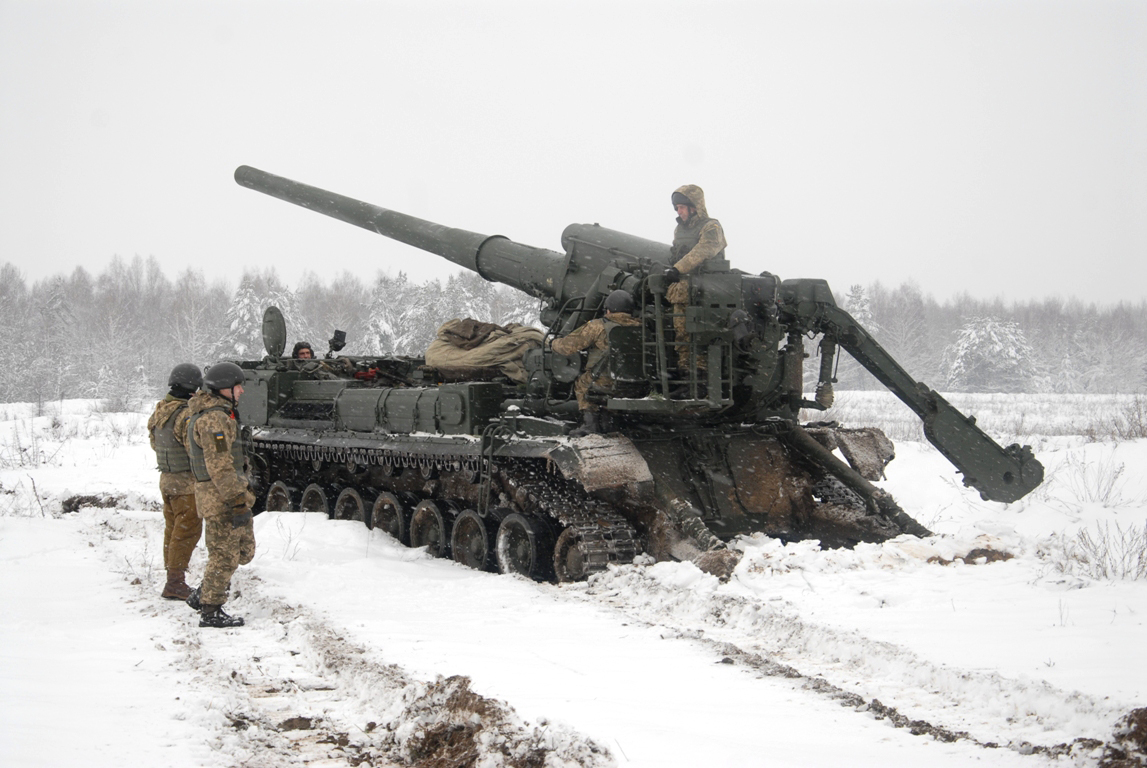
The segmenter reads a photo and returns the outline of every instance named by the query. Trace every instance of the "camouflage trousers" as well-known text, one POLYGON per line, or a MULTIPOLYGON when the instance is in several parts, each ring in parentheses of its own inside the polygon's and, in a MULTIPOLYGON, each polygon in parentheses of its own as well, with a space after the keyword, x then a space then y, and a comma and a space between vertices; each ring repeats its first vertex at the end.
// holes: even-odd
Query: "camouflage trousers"
POLYGON ((589 401, 587 396, 591 386, 601 390, 610 391, 614 385, 613 379, 607 376, 600 376, 594 379, 592 372, 586 371, 581 374, 575 379, 574 388, 579 410, 595 412, 599 411, 599 406, 589 401))
POLYGON ((212 483, 205 482, 196 484, 196 501, 199 513, 203 517, 208 558, 201 585, 201 605, 223 605, 227 600, 231 580, 238 566, 250 563, 255 556, 255 542, 252 522, 235 529, 231 521, 233 510, 222 503, 212 483))
MULTIPOLYGON (((677 352, 679 370, 684 377, 690 370, 690 359, 689 344, 691 337, 686 330, 686 315, 687 304, 673 304, 673 324, 675 332, 675 341, 677 352)), ((698 351, 696 362, 696 369, 700 371, 707 371, 707 360, 704 353, 706 351, 702 349, 698 351)))
POLYGON ((164 493, 162 497, 165 523, 163 545, 164 569, 183 571, 187 569, 192 554, 202 535, 202 522, 197 512, 194 494, 181 494, 177 495, 164 493))

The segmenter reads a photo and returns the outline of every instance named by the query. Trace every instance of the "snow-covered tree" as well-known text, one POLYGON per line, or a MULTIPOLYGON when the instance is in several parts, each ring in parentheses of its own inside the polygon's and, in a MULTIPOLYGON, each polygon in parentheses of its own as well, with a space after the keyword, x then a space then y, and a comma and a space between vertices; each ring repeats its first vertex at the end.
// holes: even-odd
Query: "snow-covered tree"
MULTIPOLYGON (((13 360, 30 361, 36 358, 32 331, 35 321, 30 315, 30 303, 23 275, 9 262, 0 266, 0 338, 7 340, 13 360)), ((19 398, 26 389, 27 367, 13 365, 0 366, 0 402, 10 402, 19 398)))
POLYGON ((262 337, 262 316, 268 306, 275 305, 283 312, 290 333, 299 317, 294 294, 281 283, 274 270, 263 273, 244 273, 225 317, 223 333, 212 349, 211 362, 226 360, 261 359, 265 353, 262 337))
MULTIPOLYGON (((836 370, 837 388, 843 390, 870 389, 878 386, 876 380, 844 350, 838 348, 836 370)), ((863 285, 853 284, 841 305, 858 323, 863 328, 871 334, 877 334, 879 326, 873 315, 868 291, 863 285)), ((819 371, 813 371, 814 378, 819 371)))
POLYGON ((63 277, 55 277, 50 282, 38 306, 40 326, 40 355, 34 361, 32 373, 40 383, 40 388, 36 395, 44 399, 55 399, 66 396, 82 396, 89 393, 80 390, 85 380, 78 375, 77 367, 89 367, 75 365, 77 355, 80 351, 78 335, 79 324, 68 294, 68 285, 63 277))
POLYGON ((172 365, 187 362, 202 366, 212 362, 211 355, 216 341, 222 336, 227 309, 231 298, 230 293, 223 285, 208 286, 202 273, 188 269, 177 278, 168 312, 170 324, 167 330, 170 341, 172 356, 172 365))
POLYGON ((261 330, 262 316, 265 309, 262 298, 258 293, 251 277, 245 273, 240 283, 225 317, 225 326, 222 337, 215 344, 211 354, 212 362, 224 359, 248 359, 254 351, 261 348, 261 330))
POLYGON ((400 272, 395 278, 380 274, 372 288, 369 312, 368 335, 371 352, 380 355, 401 355, 420 356, 432 339, 435 329, 434 319, 443 312, 440 305, 443 298, 441 284, 435 281, 425 284, 412 283, 405 273, 400 272))
POLYGON ((371 296, 358 277, 345 271, 326 286, 314 272, 306 274, 296 294, 296 309, 292 318, 288 319, 288 327, 295 335, 296 340, 304 339, 310 342, 318 355, 325 354, 327 341, 335 330, 343 330, 347 336, 347 346, 341 354, 353 355, 373 353, 369 341, 368 314, 371 296))
POLYGON ((927 322, 929 306, 935 304, 931 298, 925 299, 918 286, 912 283, 906 283, 890 291, 877 284, 873 286, 871 307, 872 315, 870 332, 892 357, 914 377, 922 379, 930 378, 935 369, 927 322))
POLYGON ((943 358, 946 374, 947 387, 951 390, 965 392, 1025 392, 1033 376, 1033 351, 1018 324, 989 316, 968 319, 959 330, 955 341, 945 349, 943 358))
POLYGON ((451 319, 472 318, 486 322, 537 324, 538 302, 524 293, 488 282, 476 274, 465 272, 449 276, 444 284, 437 280, 421 284, 411 283, 404 272, 393 278, 380 274, 373 287, 369 304, 367 334, 370 354, 421 356, 435 337, 438 327, 451 319))
POLYGON ((541 327, 540 317, 541 301, 519 290, 505 286, 496 286, 491 300, 490 309, 491 321, 503 325, 513 323, 541 327))
POLYGON ((879 329, 872 312, 871 303, 867 289, 862 284, 852 284, 843 304, 844 309, 863 327, 870 333, 874 333, 879 329))

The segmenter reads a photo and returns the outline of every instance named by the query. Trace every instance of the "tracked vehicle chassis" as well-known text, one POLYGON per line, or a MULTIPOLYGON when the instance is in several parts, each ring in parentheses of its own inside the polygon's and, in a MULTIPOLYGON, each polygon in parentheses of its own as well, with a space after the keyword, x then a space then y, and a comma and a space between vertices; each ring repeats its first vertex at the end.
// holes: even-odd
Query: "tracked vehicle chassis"
POLYGON ((514 573, 540 580, 577 581, 614 564, 629 563, 644 548, 636 528, 612 505, 587 493, 578 483, 562 476, 553 462, 539 457, 490 457, 477 454, 478 443, 468 440, 426 440, 394 438, 390 444, 337 436, 318 443, 301 432, 286 430, 258 430, 250 435, 253 475, 267 510, 322 512, 335 519, 359 519, 369 527, 385 529, 407 546, 425 546, 430 553, 478 569, 514 573))

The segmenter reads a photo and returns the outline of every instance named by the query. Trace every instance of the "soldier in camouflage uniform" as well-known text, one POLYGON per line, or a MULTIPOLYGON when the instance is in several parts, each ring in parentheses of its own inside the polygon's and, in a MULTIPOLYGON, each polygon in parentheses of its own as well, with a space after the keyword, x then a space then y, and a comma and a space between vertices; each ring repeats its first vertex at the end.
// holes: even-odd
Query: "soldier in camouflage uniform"
POLYGON ((221 608, 227 599, 232 576, 239 565, 250 563, 255 553, 251 507, 255 499, 248 487, 245 458, 236 410, 237 400, 243 393, 244 372, 235 363, 220 363, 208 369, 204 377, 204 389, 190 400, 189 453, 196 481, 195 494, 198 511, 205 523, 208 560, 201 585, 188 600, 190 607, 200 610, 200 627, 234 627, 243 625, 243 618, 227 615, 221 608))
MULTIPOLYGON (((727 244, 720 222, 708 216, 702 189, 695 185, 682 185, 672 195, 671 200, 678 215, 671 252, 675 261, 674 266, 682 276, 699 270, 706 261, 715 257, 723 257, 727 244)), ((685 311, 689 301, 689 282, 684 278, 670 286, 667 296, 673 307, 678 356, 679 370, 683 376, 690 370, 689 336, 685 328, 685 311)), ((698 354, 696 367, 702 370, 706 369, 706 359, 698 354)))
POLYGON ((186 570, 192 554, 202 534, 202 522, 196 511, 193 476, 187 450, 187 429, 190 416, 188 401, 202 383, 202 374, 198 367, 185 363, 174 367, 169 376, 169 394, 156 405, 147 425, 152 449, 156 452, 165 524, 163 543, 163 556, 167 579, 161 594, 162 598, 186 600, 192 591, 185 581, 186 570))
POLYGON ((579 408, 583 418, 583 427, 573 431, 571 435, 578 436, 603 431, 604 426, 600 418, 598 405, 589 401, 588 394, 591 386, 607 391, 614 387, 613 379, 604 373, 608 358, 608 333, 613 326, 636 326, 641 322, 632 316, 634 304, 631 294, 618 289, 608 295, 604 303, 605 316, 590 321, 567 335, 552 342, 552 351, 564 355, 572 355, 583 350, 590 350, 585 371, 578 376, 573 384, 579 408))

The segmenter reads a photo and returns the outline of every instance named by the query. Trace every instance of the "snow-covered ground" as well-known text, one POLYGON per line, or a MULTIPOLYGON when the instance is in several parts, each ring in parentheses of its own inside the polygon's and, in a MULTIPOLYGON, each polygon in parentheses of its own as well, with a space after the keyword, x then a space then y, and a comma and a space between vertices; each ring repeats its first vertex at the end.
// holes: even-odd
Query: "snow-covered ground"
MULTIPOLYGON (((1095 765, 1112 761, 1119 718, 1147 704, 1147 549, 1147 441, 1091 442, 1080 436, 1025 434, 1049 472, 1045 484, 1016 505, 981 502, 928 444, 900 441, 884 487, 936 536, 835 551, 755 537, 736 542, 746 555, 727 584, 682 563, 636 564, 598 575, 586 584, 558 586, 469 570, 400 546, 382 533, 309 514, 266 513, 255 518, 258 555, 237 574, 229 610, 248 619, 241 630, 201 630, 187 606, 157 597, 163 582, 159 496, 142 414, 104 414, 87 401, 0 407, 0 766, 277 766, 284 765, 583 766, 1095 765)), ((192 580, 202 573, 202 548, 192 560, 192 580)))

